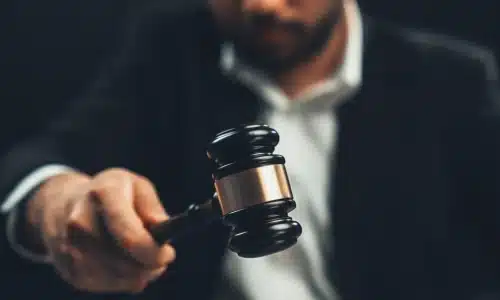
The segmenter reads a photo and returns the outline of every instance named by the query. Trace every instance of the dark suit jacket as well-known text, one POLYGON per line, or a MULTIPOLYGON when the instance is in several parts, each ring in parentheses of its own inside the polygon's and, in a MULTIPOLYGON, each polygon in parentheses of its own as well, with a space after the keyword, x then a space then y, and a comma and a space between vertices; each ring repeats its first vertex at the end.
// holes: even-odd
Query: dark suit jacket
MULTIPOLYGON (((336 156, 336 175, 332 182, 332 212, 334 223, 335 250, 328 262, 331 278, 345 300, 489 299, 500 295, 500 112, 496 71, 490 53, 480 48, 446 38, 404 29, 365 18, 363 86, 354 98, 337 109, 340 117, 339 147, 336 156)), ((206 199, 213 191, 210 169, 205 153, 205 146, 218 131, 237 125, 254 121, 262 104, 252 92, 219 71, 219 59, 221 40, 205 8, 166 16, 159 11, 140 27, 127 50, 97 82, 94 89, 80 101, 61 119, 52 124, 40 135, 15 148, 4 161, 1 181, 4 194, 36 167, 48 163, 64 163, 92 173, 114 166, 122 166, 149 177, 157 186, 166 208, 173 214, 183 211, 190 203, 206 199)), ((197 235, 177 243, 178 260, 166 276, 142 295, 147 299, 208 299, 216 283, 228 232, 217 224, 197 235)), ((17 273, 28 272, 39 279, 23 283, 33 291, 63 297, 67 291, 59 281, 50 279, 51 270, 21 262, 9 251, 17 273)))

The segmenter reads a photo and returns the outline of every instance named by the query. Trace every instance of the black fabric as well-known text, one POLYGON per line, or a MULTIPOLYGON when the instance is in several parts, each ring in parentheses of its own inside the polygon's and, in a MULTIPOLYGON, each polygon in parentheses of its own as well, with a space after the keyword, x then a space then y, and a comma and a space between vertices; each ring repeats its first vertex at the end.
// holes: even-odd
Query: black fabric
MULTIPOLYGON (((335 249, 329 262, 332 280, 345 300, 488 299, 500 293, 498 255, 500 180, 500 121, 498 86, 493 60, 488 51, 459 41, 405 29, 365 17, 363 85, 356 97, 338 109, 340 120, 339 147, 334 160, 337 170, 332 181, 332 217, 334 224, 335 249)), ((192 202, 204 200, 214 192, 204 147, 217 132, 232 126, 255 121, 261 108, 258 97, 237 82, 221 73, 219 66, 221 40, 207 11, 201 8, 174 14, 157 13, 148 16, 135 35, 127 50, 97 82, 94 90, 74 104, 74 109, 45 130, 43 134, 13 149, 3 161, 0 192, 4 195, 24 176, 38 166, 51 162, 64 163, 91 173, 115 166, 125 167, 145 175, 155 183, 166 208, 172 214, 182 211, 192 202)), ((144 299, 209 299, 217 282, 228 230, 215 226, 176 244, 178 259, 166 275, 138 298, 144 299)), ((71 296, 69 291, 49 267, 35 266, 18 258, 2 243, 7 270, 12 270, 28 289, 50 298, 71 296)), ((73 292, 74 299, 92 296, 73 292)), ((14 290, 21 299, 22 291, 14 290)))
POLYGON ((129 17, 128 0, 117 0, 101 1, 97 0, 75 1, 53 0, 44 1, 20 0, 5 0, 0 3, 0 35, 2 39, 2 47, 0 47, 0 96, 2 100, 0 114, 0 155, 4 155, 12 144, 35 133, 38 127, 60 113, 68 103, 70 98, 79 93, 87 87, 89 80, 93 79, 106 57, 112 53, 124 38, 123 33, 117 34, 129 17))

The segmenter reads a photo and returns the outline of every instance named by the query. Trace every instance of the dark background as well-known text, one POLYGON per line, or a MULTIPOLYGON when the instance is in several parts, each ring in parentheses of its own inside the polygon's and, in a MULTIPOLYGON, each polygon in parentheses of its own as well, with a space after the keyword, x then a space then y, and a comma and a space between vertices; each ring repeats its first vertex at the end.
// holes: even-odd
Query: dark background
MULTIPOLYGON (((150 4, 151 0, 0 0, 0 97, 0 155, 13 144, 36 132, 39 127, 61 111, 70 100, 79 94, 94 77, 102 64, 116 49, 122 40, 126 26, 143 8, 150 4)), ((411 27, 423 28, 465 39, 490 47, 500 57, 500 40, 497 36, 500 31, 500 17, 498 0, 422 0, 418 1, 400 0, 360 0, 361 7, 364 12, 376 17, 383 18, 411 27)), ((164 4, 173 7, 179 4, 188 5, 192 2, 205 0, 162 0, 164 4)), ((3 265, 3 278, 9 276, 8 265, 3 265)), ((22 286, 22 282, 11 282, 3 279, 1 284, 12 284, 22 286)))
MULTIPOLYGON (((124 25, 142 9, 153 1, 173 7, 180 4, 187 5, 200 0, 23 0, 1 0, 0 5, 0 35, 2 42, 0 49, 0 155, 13 142, 32 134, 37 127, 62 109, 65 103, 79 93, 96 74, 99 67, 122 40, 124 25)), ((497 0, 422 0, 418 1, 376 0, 360 0, 362 9, 368 14, 400 23, 406 26, 423 28, 467 39, 490 47, 500 54, 500 41, 497 37, 500 26, 497 0)))

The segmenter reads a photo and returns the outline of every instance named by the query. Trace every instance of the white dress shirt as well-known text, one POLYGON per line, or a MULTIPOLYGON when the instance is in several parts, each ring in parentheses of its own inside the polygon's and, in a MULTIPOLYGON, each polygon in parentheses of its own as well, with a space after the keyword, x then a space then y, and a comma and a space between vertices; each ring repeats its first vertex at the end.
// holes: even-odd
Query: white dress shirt
MULTIPOLYGON (((347 99, 361 85, 362 59, 362 21, 356 1, 345 1, 348 30, 348 40, 343 64, 330 78, 308 90, 295 99, 288 99, 273 83, 260 73, 238 63, 237 59, 229 45, 222 48, 221 67, 228 76, 235 76, 250 88, 256 91, 270 106, 260 117, 261 121, 276 129, 281 138, 275 152, 286 157, 286 164, 297 207, 290 215, 303 226, 303 233, 297 245, 285 251, 267 257, 248 259, 239 258, 234 253, 228 253, 225 265, 226 276, 240 288, 249 300, 263 300, 267 299, 280 300, 336 299, 335 289, 327 279, 325 272, 325 255, 334 249, 326 248, 331 246, 331 216, 329 208, 329 194, 333 172, 330 168, 336 145, 337 120, 332 107, 347 99)), ((70 167, 59 165, 47 165, 35 170, 15 187, 1 206, 1 212, 8 214, 7 236, 12 247, 19 255, 37 262, 48 262, 47 258, 34 255, 16 243, 13 229, 16 218, 16 206, 39 184, 51 177, 69 171, 70 167)))
MULTIPOLYGON (((335 249, 329 249, 332 245, 330 195, 332 180, 331 176, 334 172, 331 167, 336 145, 337 121, 333 107, 346 100, 361 85, 362 57, 362 23, 359 9, 355 1, 345 1, 348 30, 348 39, 344 62, 336 73, 329 79, 318 84, 295 99, 289 99, 275 85, 260 73, 238 63, 235 54, 228 45, 224 50, 222 58, 223 68, 230 75, 236 76, 251 89, 255 90, 268 105, 268 110, 263 112, 261 120, 279 132, 281 140, 274 152, 283 155, 286 159, 286 166, 297 207, 290 215, 302 225, 303 233, 296 245, 285 251, 261 258, 241 258, 231 252, 227 253, 224 269, 225 277, 231 281, 230 286, 236 286, 248 300, 281 300, 338 299, 334 287, 326 276, 327 256, 335 249)), ((224 291, 219 292, 224 295, 224 291)))

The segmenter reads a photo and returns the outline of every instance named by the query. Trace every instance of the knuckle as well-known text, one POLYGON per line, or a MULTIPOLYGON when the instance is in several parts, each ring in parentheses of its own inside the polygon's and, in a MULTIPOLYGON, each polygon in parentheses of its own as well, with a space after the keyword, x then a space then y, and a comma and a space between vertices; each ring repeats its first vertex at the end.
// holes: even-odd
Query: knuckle
POLYGON ((126 182, 127 178, 128 177, 118 176, 120 177, 116 176, 114 177, 110 177, 104 178, 98 182, 97 187, 100 190, 105 193, 108 193, 117 189, 121 187, 126 182))
POLYGON ((169 259, 160 253, 153 257, 150 259, 149 268, 161 268, 166 266, 170 263, 170 259, 169 259))
POLYGON ((92 190, 94 198, 93 196, 92 200, 97 204, 104 205, 107 199, 111 197, 116 191, 123 184, 121 180, 113 178, 107 178, 102 180, 97 181, 92 190))
POLYGON ((140 187, 147 188, 154 190, 155 190, 154 185, 152 181, 146 177, 141 175, 137 175, 136 177, 137 183, 140 187))
POLYGON ((122 168, 117 167, 113 167, 106 170, 101 173, 103 176, 104 177, 120 178, 127 177, 131 176, 131 172, 129 170, 122 168))
POLYGON ((130 191, 133 175, 128 171, 124 169, 119 169, 115 168, 113 169, 109 169, 99 174, 94 177, 91 191, 98 199, 93 200, 100 201, 106 201, 105 199, 111 198, 117 193, 121 194, 125 192, 125 193, 129 193, 130 191))
POLYGON ((154 254, 150 255, 147 262, 145 262, 147 267, 147 271, 149 272, 153 269, 157 270, 165 268, 169 265, 175 260, 170 252, 166 253, 161 251, 154 254))
POLYGON ((67 229, 69 230, 68 234, 72 233, 74 231, 79 232, 86 232, 88 231, 83 222, 78 219, 73 218, 73 219, 68 220, 67 225, 67 229))
POLYGON ((80 212, 76 210, 75 210, 70 213, 70 214, 67 221, 67 225, 68 229, 72 229, 82 231, 86 231, 84 232, 90 231, 90 229, 85 219, 85 216, 80 212))
POLYGON ((102 204, 104 203, 104 199, 109 195, 110 191, 103 185, 98 181, 92 186, 90 197, 92 197, 91 201, 93 201, 97 204, 102 204))
POLYGON ((98 186, 103 185, 108 185, 111 183, 123 181, 124 178, 126 178, 130 177, 130 172, 124 169, 114 168, 110 168, 112 169, 107 169, 101 172, 94 176, 94 181, 98 186))

